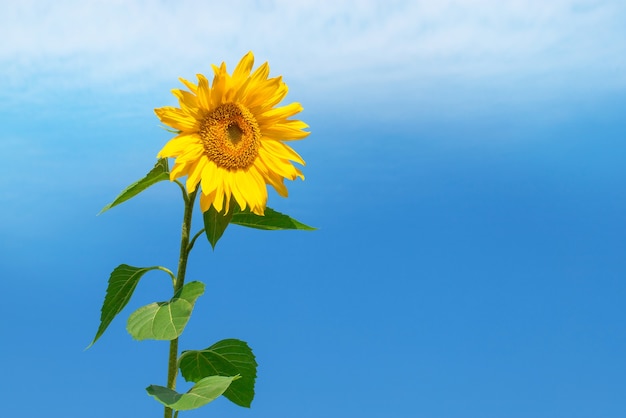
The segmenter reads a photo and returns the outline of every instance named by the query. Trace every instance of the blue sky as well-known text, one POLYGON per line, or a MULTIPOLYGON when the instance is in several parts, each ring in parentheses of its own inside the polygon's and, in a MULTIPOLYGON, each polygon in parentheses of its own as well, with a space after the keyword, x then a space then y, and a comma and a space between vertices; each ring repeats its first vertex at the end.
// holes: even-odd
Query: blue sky
POLYGON ((0 178, 0 264, 4 271, 0 353, 6 414, 27 417, 161 416, 161 407, 144 393, 145 386, 164 383, 167 343, 132 341, 124 329, 127 316, 140 305, 169 298, 167 278, 155 273, 145 276, 129 306, 91 350, 83 351, 95 333, 109 272, 118 264, 175 266, 182 206, 176 186, 163 183, 104 215, 94 216, 125 186, 146 174, 169 134, 160 128, 152 109, 176 103, 169 90, 180 87, 177 78, 210 72, 210 64, 226 61, 230 69, 250 49, 291 87, 287 101, 301 101, 312 135, 293 146, 306 159, 305 180, 290 183, 288 200, 271 193, 269 205, 320 229, 315 232, 262 232, 231 226, 214 253, 204 241, 193 250, 187 277, 208 284, 181 342, 182 349, 198 349, 229 336, 247 340, 260 361, 256 400, 248 411, 223 400, 180 416, 267 417, 622 417, 626 415, 625 253, 626 249, 626 120, 626 6, 617 1, 480 1, 233 2, 24 2, 6 7, 0 18, 0 55, 0 145, 7 174, 0 178))

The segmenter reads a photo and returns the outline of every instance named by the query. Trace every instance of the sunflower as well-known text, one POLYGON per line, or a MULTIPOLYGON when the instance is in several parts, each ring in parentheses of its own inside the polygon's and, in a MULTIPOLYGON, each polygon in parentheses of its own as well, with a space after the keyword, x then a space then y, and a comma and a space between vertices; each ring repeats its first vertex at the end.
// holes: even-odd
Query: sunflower
POLYGON ((299 102, 275 108, 287 94, 288 89, 281 77, 269 78, 269 66, 266 62, 251 73, 254 61, 254 55, 250 52, 241 59, 231 76, 227 72, 225 62, 219 67, 213 65, 214 76, 211 86, 204 75, 197 74, 198 84, 180 78, 189 91, 175 89, 171 92, 177 97, 180 107, 165 107, 154 109, 161 122, 177 130, 179 134, 169 141, 158 154, 159 158, 176 158, 170 174, 170 181, 187 175, 185 187, 191 193, 201 186, 200 206, 203 213, 212 206, 219 212, 230 207, 231 198, 244 210, 248 208, 256 214, 263 215, 267 200, 267 184, 271 185, 280 195, 286 197, 288 193, 283 179, 295 180, 297 176, 304 180, 302 172, 291 163, 296 162, 304 166, 304 160, 283 141, 302 139, 311 133, 302 130, 309 126, 302 121, 287 119, 303 110, 299 102))

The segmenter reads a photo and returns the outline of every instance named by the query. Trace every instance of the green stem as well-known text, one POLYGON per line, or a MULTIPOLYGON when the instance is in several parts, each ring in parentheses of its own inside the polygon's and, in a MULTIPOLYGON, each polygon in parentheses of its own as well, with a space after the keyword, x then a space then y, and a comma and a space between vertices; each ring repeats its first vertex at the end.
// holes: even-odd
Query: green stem
MULTIPOLYGON (((181 236, 181 241, 178 271, 174 285, 174 294, 183 287, 187 265, 188 256, 191 249, 189 245, 192 216, 193 208, 197 192, 197 190, 187 195, 184 191, 183 196, 185 206, 181 236)), ((167 387, 173 390, 176 388, 178 344, 178 338, 170 341, 168 361, 168 368, 167 387)), ((172 418, 172 409, 165 406, 164 418, 172 418)))

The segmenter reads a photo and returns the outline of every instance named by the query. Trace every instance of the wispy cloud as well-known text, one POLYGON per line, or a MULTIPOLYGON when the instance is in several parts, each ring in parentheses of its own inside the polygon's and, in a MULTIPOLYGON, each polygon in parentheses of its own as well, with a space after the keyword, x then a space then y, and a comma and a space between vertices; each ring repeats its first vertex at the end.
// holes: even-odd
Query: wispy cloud
POLYGON ((0 77, 7 88, 37 84, 64 86, 121 83, 127 88, 144 88, 154 83, 209 70, 209 64, 225 60, 232 66, 243 53, 253 49, 260 60, 268 60, 293 81, 315 81, 329 84, 411 82, 415 84, 426 83, 433 77, 454 77, 466 80, 540 76, 558 83, 566 79, 610 85, 626 83, 626 6, 620 2, 560 0, 545 1, 497 0, 329 1, 291 0, 210 2, 190 1, 66 1, 48 2, 23 0, 4 7, 0 22, 0 35, 4 41, 0 53, 0 77))

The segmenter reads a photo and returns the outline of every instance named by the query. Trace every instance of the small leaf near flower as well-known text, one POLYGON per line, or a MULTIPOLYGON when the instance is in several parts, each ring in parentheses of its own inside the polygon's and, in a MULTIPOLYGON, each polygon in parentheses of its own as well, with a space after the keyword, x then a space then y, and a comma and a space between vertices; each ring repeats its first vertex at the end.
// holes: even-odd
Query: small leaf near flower
POLYGON ((154 167, 145 177, 129 186, 125 189, 116 197, 114 201, 104 207, 99 214, 101 214, 114 207, 132 198, 151 186, 163 180, 169 180, 169 170, 167 158, 160 158, 154 167))
POLYGON ((213 249, 214 249, 217 243, 222 236, 227 227, 230 222, 233 215, 233 206, 237 206, 232 201, 227 213, 225 208, 218 212, 212 204, 208 210, 203 213, 204 224, 205 228, 205 233, 213 249))

